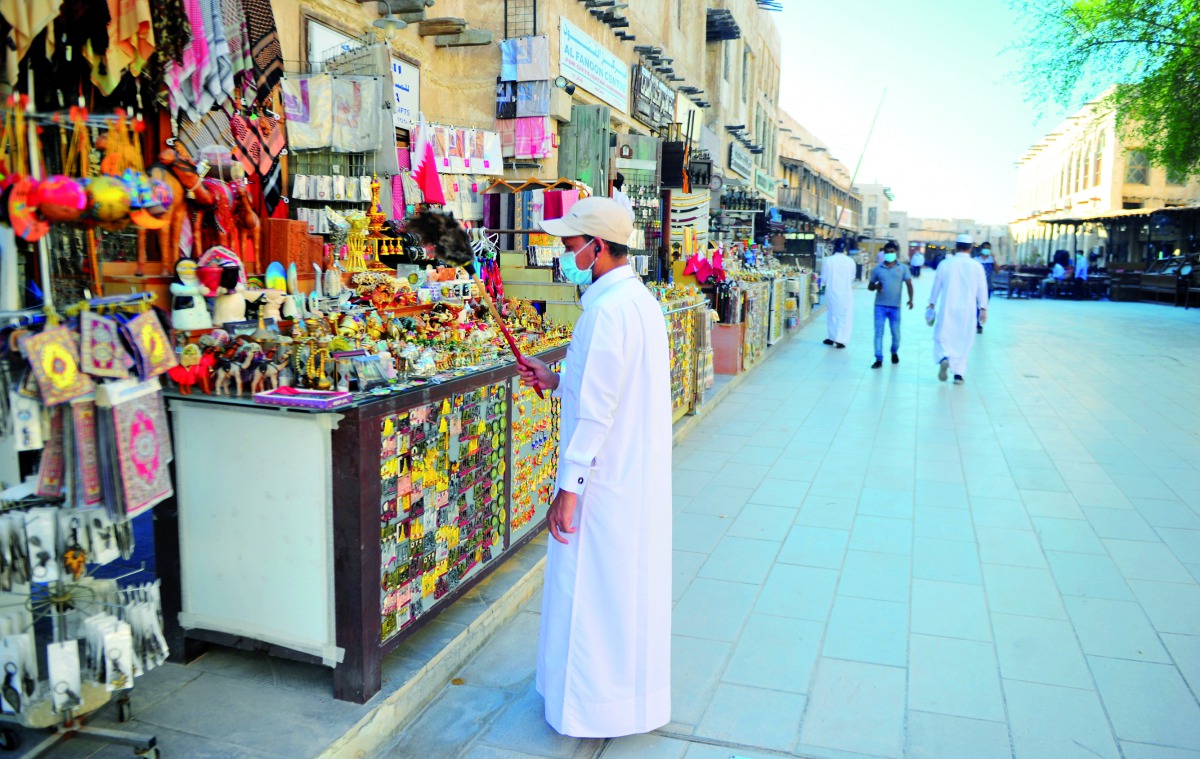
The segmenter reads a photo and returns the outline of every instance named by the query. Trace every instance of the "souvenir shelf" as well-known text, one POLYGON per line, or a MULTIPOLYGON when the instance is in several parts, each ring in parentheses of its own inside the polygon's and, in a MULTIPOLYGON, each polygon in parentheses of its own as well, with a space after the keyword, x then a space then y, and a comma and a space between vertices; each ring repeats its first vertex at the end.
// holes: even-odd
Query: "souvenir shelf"
POLYGON ((764 356, 768 343, 770 292, 771 285, 769 281, 742 284, 746 294, 745 307, 746 311, 743 353, 743 368, 748 370, 759 363, 764 356))
POLYGON ((667 323, 670 351, 670 365, 673 420, 677 421, 694 409, 696 405, 697 348, 696 339, 696 320, 700 307, 708 303, 703 300, 666 301, 662 306, 667 323))
MULTIPOLYGON (((261 649, 334 668, 334 698, 364 703, 381 689, 381 659, 534 536, 544 520, 542 492, 552 484, 557 426, 553 399, 542 400, 520 388, 512 364, 327 411, 265 408, 248 401, 194 395, 170 400, 177 454, 177 503, 160 506, 159 517, 168 518, 177 506, 181 588, 179 628, 167 632, 177 651, 204 641, 261 649), (217 499, 210 498, 214 476, 230 484, 217 499)), ((546 362, 562 361, 565 347, 541 353, 546 362)))
POLYGON ((785 292, 785 280, 780 276, 771 281, 770 296, 770 308, 768 344, 773 345, 780 340, 783 335, 785 308, 784 304, 785 292))

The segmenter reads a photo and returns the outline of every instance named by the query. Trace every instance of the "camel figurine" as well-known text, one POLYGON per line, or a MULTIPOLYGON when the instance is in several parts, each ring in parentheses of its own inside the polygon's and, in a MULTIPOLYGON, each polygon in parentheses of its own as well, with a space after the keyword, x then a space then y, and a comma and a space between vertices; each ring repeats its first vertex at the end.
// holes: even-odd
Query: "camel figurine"
MULTIPOLYGON (((203 208, 214 206, 216 199, 202 177, 200 169, 180 142, 176 142, 174 146, 160 151, 157 162, 151 169, 151 175, 168 182, 176 192, 172 207, 172 222, 163 229, 171 231, 171 239, 167 241, 168 248, 163 253, 164 259, 169 255, 173 257, 178 255, 179 241, 184 217, 176 218, 175 201, 180 203, 179 213, 186 214, 189 206, 203 208), (173 178, 174 184, 167 180, 166 176, 173 178)), ((193 219, 194 240, 193 251, 201 252, 207 249, 202 240, 200 224, 201 217, 198 213, 193 219)))
POLYGON ((235 243, 237 252, 242 260, 249 263, 257 260, 261 250, 261 224, 259 216, 255 213, 249 191, 244 181, 237 184, 234 193, 234 200, 233 217, 235 228, 235 243))
POLYGON ((243 390, 243 376, 250 368, 256 354, 245 345, 235 348, 232 356, 226 356, 218 359, 214 390, 216 395, 229 395, 229 386, 232 381, 236 389, 236 396, 241 397, 243 390))
POLYGON ((154 179, 160 180, 171 189, 172 199, 167 214, 168 223, 156 232, 164 272, 172 272, 180 255, 180 239, 187 212, 183 186, 168 166, 160 162, 150 166, 148 173, 154 179))

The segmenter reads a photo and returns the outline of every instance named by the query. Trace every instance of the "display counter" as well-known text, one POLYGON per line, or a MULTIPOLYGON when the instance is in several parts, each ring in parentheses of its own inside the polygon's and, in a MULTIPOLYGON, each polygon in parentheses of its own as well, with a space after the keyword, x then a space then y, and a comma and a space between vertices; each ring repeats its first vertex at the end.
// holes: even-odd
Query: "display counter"
POLYGON ((768 345, 772 280, 744 283, 742 286, 745 292, 745 325, 743 354, 743 369, 749 370, 763 360, 768 345))
MULTIPOLYGON (((369 397, 331 411, 272 408, 247 400, 197 395, 173 397, 169 402, 176 449, 177 502, 161 513, 178 515, 179 627, 170 632, 185 642, 210 642, 260 649, 333 667, 335 698, 363 703, 381 689, 380 660, 532 537, 543 523, 553 484, 558 433, 557 400, 520 387, 513 363, 379 397, 369 397)), ((565 346, 539 355, 554 366, 564 358, 565 346)))
POLYGON ((673 420, 677 421, 694 410, 698 402, 697 383, 698 353, 697 320, 702 308, 707 308, 707 300, 702 297, 664 302, 662 307, 667 326, 670 355, 671 387, 673 420))

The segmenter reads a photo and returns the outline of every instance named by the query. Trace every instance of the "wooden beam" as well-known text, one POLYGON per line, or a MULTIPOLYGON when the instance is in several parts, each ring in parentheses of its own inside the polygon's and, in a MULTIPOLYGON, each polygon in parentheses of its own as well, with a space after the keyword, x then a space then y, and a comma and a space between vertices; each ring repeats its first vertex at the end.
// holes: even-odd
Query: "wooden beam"
POLYGON ((471 46, 487 45, 493 43, 493 31, 487 30, 469 29, 459 34, 453 35, 443 35, 435 36, 435 45, 439 47, 471 46))
MULTIPOLYGON (((410 13, 422 12, 425 8, 433 5, 433 0, 384 0, 393 14, 410 13)), ((360 2, 367 2, 367 0, 360 0, 360 2)))
POLYGON ((418 32, 420 36, 451 35, 456 35, 460 34, 466 30, 468 23, 465 19, 459 18, 434 18, 421 21, 418 32))
POLYGON ((426 19, 426 11, 422 10, 417 12, 403 13, 395 14, 399 19, 409 24, 419 23, 426 19))

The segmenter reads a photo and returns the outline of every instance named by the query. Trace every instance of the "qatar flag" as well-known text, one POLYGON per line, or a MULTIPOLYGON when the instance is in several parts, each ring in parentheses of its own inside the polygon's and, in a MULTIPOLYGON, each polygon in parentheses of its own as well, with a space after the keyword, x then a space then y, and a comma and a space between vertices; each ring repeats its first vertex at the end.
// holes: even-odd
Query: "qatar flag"
POLYGON ((436 163, 436 158, 433 143, 429 137, 432 128, 422 122, 418 128, 418 140, 416 148, 413 152, 414 165, 413 170, 413 176, 421 190, 426 204, 437 205, 445 205, 445 199, 436 163))

